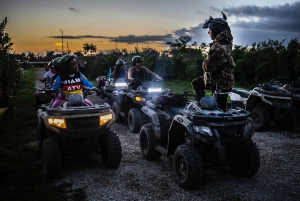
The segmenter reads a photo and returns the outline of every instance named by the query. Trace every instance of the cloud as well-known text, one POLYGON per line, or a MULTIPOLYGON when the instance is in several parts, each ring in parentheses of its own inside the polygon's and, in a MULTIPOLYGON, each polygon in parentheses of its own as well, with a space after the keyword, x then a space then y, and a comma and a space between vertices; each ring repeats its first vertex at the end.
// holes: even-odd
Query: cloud
MULTIPOLYGON (((172 35, 173 34, 167 34, 165 35, 147 35, 139 36, 131 35, 123 36, 119 36, 118 42, 127 43, 127 44, 144 43, 146 43, 144 44, 156 42, 160 43, 160 42, 164 43, 168 41, 173 41, 174 39, 172 35)), ((88 35, 84 35, 74 36, 67 35, 62 37, 65 39, 75 39, 73 40, 80 39, 85 39, 92 38, 105 39, 109 41, 114 42, 116 41, 117 37, 101 36, 88 35)), ((57 36, 50 36, 47 38, 51 38, 60 39, 61 37, 61 35, 57 36)))
MULTIPOLYGON (((250 5, 244 6, 227 8, 223 8, 222 11, 225 12, 229 17, 234 16, 241 19, 235 22, 231 23, 231 27, 239 27, 245 29, 267 29, 273 31, 300 32, 300 20, 299 22, 300 16, 300 1, 294 3, 275 6, 270 7, 268 6, 262 7, 250 5), (249 21, 245 21, 246 18, 249 21), (256 20, 254 21, 254 17, 256 20)), ((212 8, 213 10, 221 12, 221 10, 215 9, 217 8, 212 8)))
MULTIPOLYGON (((245 45, 252 44, 255 42, 261 42, 269 39, 281 41, 287 38, 287 42, 295 38, 300 38, 300 1, 294 3, 275 6, 266 6, 262 7, 251 5, 247 5, 236 7, 229 7, 220 9, 215 7, 210 7, 210 10, 219 14, 219 16, 212 16, 222 18, 221 11, 227 15, 229 24, 233 34, 235 44, 240 45, 245 45)), ((207 34, 207 31, 202 29, 202 23, 195 27, 184 28, 173 31, 176 36, 190 35, 194 40, 198 41, 198 45, 203 42, 207 43, 211 42, 207 34)))
MULTIPOLYGON (((296 38, 300 38, 300 0, 299 2, 288 4, 288 3, 276 6, 266 6, 262 7, 251 5, 247 5, 236 7, 229 7, 220 9, 215 7, 210 7, 211 11, 219 13, 221 18, 221 11, 227 15, 229 24, 233 34, 234 40, 234 44, 241 45, 249 45, 255 42, 261 42, 269 39, 282 41, 287 38, 288 40, 296 38)), ((181 36, 190 35, 192 39, 191 43, 195 41, 199 44, 212 42, 207 33, 207 30, 202 29, 203 23, 202 21, 198 26, 174 30, 173 33, 162 35, 144 35, 138 36, 134 35, 120 36, 118 42, 130 44, 141 43, 147 44, 154 43, 160 43, 164 46, 166 42, 173 42, 181 36)), ((114 37, 102 36, 86 35, 72 36, 68 35, 63 37, 67 39, 75 39, 96 38, 109 41, 114 42, 118 36, 114 37)), ((60 39, 61 35, 57 36, 49 36, 49 38, 56 38, 60 39)), ((79 12, 76 8, 68 8, 72 11, 79 12)))
POLYGON ((75 12, 80 12, 78 9, 71 7, 70 6, 69 10, 75 12))

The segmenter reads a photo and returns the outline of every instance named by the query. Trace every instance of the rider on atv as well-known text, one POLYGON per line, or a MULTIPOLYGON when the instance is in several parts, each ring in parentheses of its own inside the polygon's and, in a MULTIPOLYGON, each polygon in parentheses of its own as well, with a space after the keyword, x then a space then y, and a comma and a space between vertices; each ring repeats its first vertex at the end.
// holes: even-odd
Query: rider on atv
MULTIPOLYGON (((72 94, 78 94, 82 95, 82 91, 84 87, 87 87, 96 90, 94 91, 98 91, 98 89, 93 86, 93 84, 88 81, 88 80, 78 69, 77 63, 73 55, 68 54, 68 55, 63 56, 60 61, 60 67, 61 69, 59 74, 54 81, 53 84, 50 89, 55 90, 61 88, 65 91, 67 96, 69 96, 72 94)), ((66 100, 65 99, 61 94, 58 94, 55 99, 51 107, 57 107, 63 105, 66 100)), ((83 100, 87 105, 92 106, 94 105, 87 99, 83 100)))
POLYGON ((52 84, 52 78, 56 73, 56 72, 53 66, 53 61, 55 60, 50 61, 47 65, 49 70, 47 71, 46 72, 43 77, 43 78, 40 79, 41 82, 45 82, 46 89, 47 88, 49 88, 52 84))
POLYGON ((113 76, 114 78, 114 82, 119 78, 125 78, 125 77, 127 73, 125 65, 125 62, 123 60, 119 60, 116 62, 116 66, 114 66, 114 68, 113 72, 109 75, 107 76, 113 76))
POLYGON ((145 73, 151 74, 157 78, 159 80, 163 80, 160 76, 154 73, 144 66, 142 66, 143 59, 139 56, 134 56, 132 59, 133 67, 130 68, 128 72, 128 80, 131 81, 127 89, 130 90, 136 90, 140 85, 140 81, 145 79, 145 73))

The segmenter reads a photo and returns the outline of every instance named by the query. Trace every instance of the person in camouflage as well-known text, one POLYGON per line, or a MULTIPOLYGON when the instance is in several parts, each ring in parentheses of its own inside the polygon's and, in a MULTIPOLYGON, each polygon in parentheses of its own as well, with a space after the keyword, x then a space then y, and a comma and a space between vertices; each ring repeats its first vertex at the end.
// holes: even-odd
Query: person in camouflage
MULTIPOLYGON (((205 89, 209 90, 213 93, 215 90, 219 89, 223 92, 227 92, 231 90, 235 83, 234 74, 235 65, 233 57, 231 56, 232 50, 232 43, 233 39, 230 28, 225 20, 227 19, 226 15, 222 12, 224 18, 214 18, 210 17, 204 24, 203 27, 204 29, 208 28, 209 29, 208 33, 213 41, 210 45, 210 49, 207 56, 206 60, 203 61, 202 66, 204 73, 204 75, 195 79, 191 83, 196 95, 199 100, 205 95, 205 89)), ((219 107, 225 111, 226 107, 227 100, 228 94, 219 95, 217 102, 219 107)))

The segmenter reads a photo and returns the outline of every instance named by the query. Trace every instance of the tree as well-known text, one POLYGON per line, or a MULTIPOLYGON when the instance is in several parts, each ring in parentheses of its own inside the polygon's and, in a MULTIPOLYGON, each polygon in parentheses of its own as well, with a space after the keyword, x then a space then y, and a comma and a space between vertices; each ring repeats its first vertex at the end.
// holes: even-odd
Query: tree
POLYGON ((84 54, 89 54, 96 53, 97 49, 97 47, 96 46, 92 44, 85 43, 83 44, 84 54))
POLYGON ((11 52, 13 43, 12 44, 11 39, 8 34, 4 32, 6 24, 7 24, 7 17, 5 17, 5 18, 0 25, 0 107, 5 107, 9 106, 10 109, 14 111, 13 96, 15 94, 17 85, 20 80, 20 76, 21 72, 14 57, 14 54, 10 54, 9 52, 10 50, 11 52))
POLYGON ((5 18, 2 22, 0 26, 0 51, 6 52, 10 52, 8 51, 12 50, 13 42, 12 44, 11 39, 8 34, 4 32, 5 27, 7 23, 7 17, 5 17, 5 18))
MULTIPOLYGON (((181 53, 188 51, 186 50, 187 46, 187 43, 191 42, 192 38, 192 37, 187 35, 185 36, 181 36, 177 39, 175 39, 175 42, 166 42, 167 45, 170 45, 170 49, 173 51, 179 51, 181 53)), ((194 46, 195 46, 195 42, 191 45, 194 46)))

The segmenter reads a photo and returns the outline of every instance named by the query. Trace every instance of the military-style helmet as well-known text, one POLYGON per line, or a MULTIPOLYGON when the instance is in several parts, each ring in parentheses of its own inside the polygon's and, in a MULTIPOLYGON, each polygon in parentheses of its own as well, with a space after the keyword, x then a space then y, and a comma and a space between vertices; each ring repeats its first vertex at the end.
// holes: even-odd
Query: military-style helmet
POLYGON ((125 64, 126 63, 122 60, 118 60, 116 63, 116 66, 120 67, 118 66, 124 66, 125 64))
POLYGON ((223 16, 223 18, 213 18, 210 16, 211 17, 207 20, 205 22, 202 28, 212 28, 210 29, 217 28, 223 30, 225 30, 228 26, 227 19, 226 15, 222 12, 221 12, 223 16))
POLYGON ((59 66, 60 68, 60 61, 62 57, 58 57, 54 59, 52 63, 52 67, 57 71, 61 70, 60 69, 59 66))
POLYGON ((133 66, 135 66, 136 61, 137 62, 141 62, 142 63, 143 62, 143 58, 140 56, 134 56, 132 59, 133 66))

